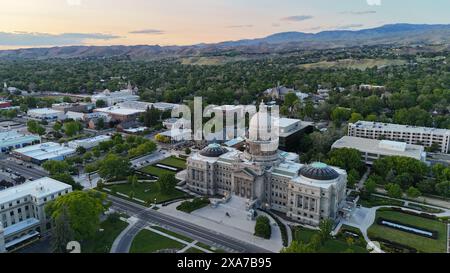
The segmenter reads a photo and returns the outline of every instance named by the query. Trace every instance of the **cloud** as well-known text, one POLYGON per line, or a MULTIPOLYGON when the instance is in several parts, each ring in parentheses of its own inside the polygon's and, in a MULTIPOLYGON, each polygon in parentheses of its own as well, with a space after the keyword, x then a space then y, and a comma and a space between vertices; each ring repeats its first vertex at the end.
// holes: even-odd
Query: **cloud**
POLYGON ((68 33, 56 34, 42 33, 20 32, 0 32, 0 45, 3 46, 56 46, 75 45, 84 44, 90 40, 110 40, 120 38, 122 37, 110 34, 94 33, 68 33))
POLYGON ((339 25, 334 28, 342 30, 347 30, 351 29, 364 27, 364 25, 362 24, 350 24, 346 25, 339 25))
POLYGON ((309 15, 299 15, 295 16, 291 16, 282 18, 281 20, 284 21, 298 22, 308 20, 313 18, 313 16, 309 15))
POLYGON ((228 28, 251 28, 254 26, 250 24, 246 25, 232 25, 226 27, 228 28))
POLYGON ((371 6, 381 6, 382 2, 381 0, 366 0, 368 5, 371 6))
POLYGON ((341 14, 356 15, 362 15, 375 14, 378 12, 373 10, 372 10, 369 10, 365 11, 347 11, 341 12, 341 14))
POLYGON ((67 5, 72 6, 80 6, 82 4, 82 0, 66 0, 67 5))
POLYGON ((161 30, 153 29, 144 29, 142 30, 130 31, 129 34, 141 34, 156 35, 160 35, 165 34, 165 31, 161 30))

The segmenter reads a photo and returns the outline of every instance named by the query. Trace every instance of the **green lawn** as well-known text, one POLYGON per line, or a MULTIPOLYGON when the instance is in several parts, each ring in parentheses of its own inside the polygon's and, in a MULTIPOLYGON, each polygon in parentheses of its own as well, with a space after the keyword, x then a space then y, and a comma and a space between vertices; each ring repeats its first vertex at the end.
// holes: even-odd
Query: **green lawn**
POLYGON ((390 210, 382 210, 377 212, 377 219, 380 217, 390 220, 397 221, 404 224, 426 229, 433 230, 438 232, 438 238, 437 240, 416 235, 379 225, 375 223, 368 231, 369 238, 379 238, 384 239, 404 245, 412 247, 416 249, 420 252, 431 253, 439 253, 446 252, 447 234, 447 225, 438 221, 390 210))
POLYGON ((190 238, 179 234, 165 229, 161 227, 157 226, 152 226, 153 229, 160 231, 177 238, 190 243, 194 241, 194 240, 190 238))
MULTIPOLYGON (((331 239, 326 241, 324 245, 318 250, 318 253, 342 253, 346 252, 361 253, 367 253, 367 249, 357 244, 349 245, 345 241, 338 239, 331 239)), ((304 243, 309 243, 311 239, 314 234, 318 233, 318 231, 305 228, 301 227, 296 227, 293 234, 294 235, 294 239, 304 243)))
POLYGON ((130 249, 130 253, 153 253, 157 252, 161 250, 173 249, 180 250, 185 246, 178 242, 150 231, 148 230, 142 230, 134 239, 130 249))
POLYGON ((139 183, 134 189, 131 184, 122 184, 105 187, 110 189, 114 192, 120 193, 128 195, 132 192, 134 192, 134 197, 141 200, 145 201, 149 201, 153 203, 156 197, 157 203, 161 203, 170 200, 178 198, 182 198, 186 196, 186 194, 178 190, 174 190, 173 194, 161 194, 156 183, 139 183))
POLYGON ((186 161, 182 159, 178 158, 174 156, 169 157, 157 163, 173 167, 182 169, 186 169, 186 161))
POLYGON ((175 174, 175 172, 168 170, 163 169, 153 166, 148 166, 146 167, 141 169, 140 171, 147 173, 151 175, 159 177, 164 174, 175 174))
POLYGON ((117 237, 128 225, 127 223, 117 218, 113 217, 109 217, 108 219, 101 223, 101 229, 105 230, 102 232, 98 231, 93 239, 85 242, 82 245, 82 253, 109 253, 112 245, 114 241, 117 237))

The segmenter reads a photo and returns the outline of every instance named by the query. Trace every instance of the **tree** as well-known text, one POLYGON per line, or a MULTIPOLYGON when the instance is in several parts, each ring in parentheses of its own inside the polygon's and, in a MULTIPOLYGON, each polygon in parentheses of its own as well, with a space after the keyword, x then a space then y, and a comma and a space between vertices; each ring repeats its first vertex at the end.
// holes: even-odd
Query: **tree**
POLYGON ((365 186, 365 191, 369 194, 375 193, 377 185, 376 181, 372 178, 370 178, 366 181, 365 186))
POLYGON ((128 154, 130 158, 133 158, 144 155, 149 154, 155 151, 157 147, 155 143, 152 141, 147 140, 145 143, 141 144, 135 148, 129 150, 128 154))
POLYGON ((170 141, 171 140, 167 137, 163 135, 159 134, 158 133, 155 137, 155 139, 157 142, 164 143, 169 143, 170 141))
POLYGON ((387 190, 388 194, 389 197, 394 198, 401 198, 402 196, 402 191, 401 187, 397 184, 390 183, 386 185, 385 189, 387 190))
POLYGON ((82 190, 83 188, 83 186, 76 182, 70 174, 66 173, 59 173, 51 176, 51 178, 52 178, 58 181, 71 185, 73 190, 82 190))
POLYGON ((289 93, 285 95, 284 104, 286 106, 289 108, 293 106, 294 106, 294 105, 298 100, 298 98, 296 94, 294 93, 289 93))
POLYGON ((105 122, 103 118, 99 118, 97 121, 96 127, 100 130, 106 129, 105 128, 105 122))
POLYGON ((76 152, 80 155, 81 155, 85 154, 87 150, 83 146, 79 146, 78 148, 77 146, 76 152))
POLYGON ((71 98, 67 96, 64 96, 63 98, 63 102, 68 103, 72 103, 73 102, 71 98))
POLYGON ((359 172, 354 169, 352 169, 348 174, 348 186, 351 188, 353 188, 356 184, 358 181, 360 177, 359 172))
POLYGON ((359 173, 363 171, 365 167, 364 163, 361 159, 361 154, 358 150, 349 148, 344 148, 340 149, 333 149, 329 154, 329 160, 326 162, 330 165, 339 167, 346 170, 348 172, 354 170, 358 172, 356 179, 360 178, 359 177, 359 173))
POLYGON ((359 121, 364 120, 364 117, 359 113, 353 113, 352 112, 351 117, 349 121, 351 123, 355 123, 359 121))
POLYGON ((444 181, 439 183, 438 182, 435 186, 435 189, 438 194, 446 198, 449 198, 450 196, 450 181, 444 181))
POLYGON ((133 176, 129 176, 128 179, 128 183, 131 184, 132 188, 136 188, 137 187, 139 182, 138 183, 138 179, 136 175, 131 175, 133 176))
POLYGON ((411 186, 416 186, 429 172, 429 168, 425 163, 415 159, 406 157, 395 156, 391 157, 387 157, 380 159, 376 160, 373 165, 373 170, 375 174, 383 178, 384 181, 397 183, 403 188, 401 189, 407 190, 411 186))
POLYGON ((103 100, 97 100, 96 103, 96 108, 103 108, 107 106, 106 102, 103 100))
POLYGON ((74 121, 71 122, 66 122, 63 127, 64 128, 64 132, 67 136, 71 137, 75 135, 84 129, 80 122, 74 121))
POLYGON ((186 155, 190 155, 192 151, 190 151, 192 150, 188 147, 185 148, 185 153, 186 155))
POLYGON ((91 152, 86 152, 83 156, 83 160, 86 162, 91 160, 93 157, 93 153, 91 152))
POLYGON ((67 221, 69 221, 70 228, 73 230, 75 240, 82 241, 91 238, 100 227, 100 215, 107 209, 107 205, 105 205, 106 195, 96 191, 77 191, 61 196, 50 202, 46 206, 46 213, 54 220, 55 220, 65 213, 67 214, 67 221))
POLYGON ((56 122, 53 127, 53 130, 57 132, 59 132, 62 128, 62 124, 60 122, 56 122))
POLYGON ((152 107, 148 108, 147 109, 145 113, 143 113, 143 121, 144 125, 148 127, 152 127, 158 124, 162 113, 152 105, 152 107))
POLYGON ((169 195, 169 194, 173 193, 177 184, 177 181, 174 174, 170 174, 166 173, 167 174, 162 174, 157 181, 157 184, 160 192, 163 194, 169 195))
POLYGON ((258 216, 256 220, 255 230, 255 234, 253 235, 266 239, 270 239, 271 235, 271 227, 269 218, 265 216, 258 216))
POLYGON ((72 229, 68 213, 68 210, 66 206, 62 206, 60 215, 57 216, 54 221, 54 226, 55 224, 53 235, 53 248, 55 253, 67 253, 67 244, 74 240, 74 233, 72 229))
POLYGON ((349 120, 351 116, 351 110, 341 107, 337 107, 332 111, 331 116, 331 118, 336 125, 340 126, 342 122, 349 120))
POLYGON ((65 173, 70 169, 70 165, 65 161, 48 160, 42 164, 42 167, 52 175, 52 176, 58 174, 65 173))
POLYGON ((126 158, 121 157, 115 154, 109 153, 100 163, 99 170, 99 174, 103 179, 108 180, 117 180, 125 178, 130 174, 131 168, 131 162, 126 158))
POLYGON ((333 222, 330 220, 324 220, 319 223, 321 241, 324 242, 330 238, 333 226, 333 222))
POLYGON ((44 135, 46 131, 44 127, 41 126, 38 122, 34 120, 31 120, 27 122, 27 128, 30 133, 41 135, 44 135))
POLYGON ((290 246, 286 248, 285 248, 280 252, 285 253, 313 253, 316 251, 310 246, 312 245, 304 243, 296 240, 293 240, 290 246))
POLYGON ((413 198, 417 198, 421 196, 422 195, 420 191, 416 188, 411 186, 407 191, 407 193, 408 197, 413 198))

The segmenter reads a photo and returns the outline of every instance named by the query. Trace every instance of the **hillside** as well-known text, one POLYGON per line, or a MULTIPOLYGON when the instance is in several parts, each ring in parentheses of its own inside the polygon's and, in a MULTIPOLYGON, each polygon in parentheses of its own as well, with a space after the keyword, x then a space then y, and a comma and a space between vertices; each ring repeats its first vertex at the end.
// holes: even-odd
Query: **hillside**
POLYGON ((224 56, 244 54, 266 54, 296 50, 316 48, 321 49, 327 48, 380 45, 403 45, 450 44, 450 25, 424 25, 402 24, 393 24, 370 29, 351 31, 346 30, 326 31, 317 33, 289 32, 273 34, 264 38, 230 41, 214 44, 201 44, 189 46, 166 46, 150 45, 128 46, 76 46, 45 48, 37 48, 0 51, 0 59, 46 59, 59 58, 63 59, 78 58, 88 59, 109 58, 123 58, 135 60, 149 60, 169 58, 209 56, 224 56))

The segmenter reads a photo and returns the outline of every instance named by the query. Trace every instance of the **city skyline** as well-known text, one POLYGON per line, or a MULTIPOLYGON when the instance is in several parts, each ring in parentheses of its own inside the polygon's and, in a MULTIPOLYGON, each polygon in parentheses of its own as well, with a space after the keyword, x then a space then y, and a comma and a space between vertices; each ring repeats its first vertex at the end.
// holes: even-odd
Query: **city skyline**
POLYGON ((380 26, 385 24, 402 23, 450 24, 446 11, 450 8, 450 2, 442 0, 434 1, 433 5, 429 5, 423 1, 389 0, 345 0, 330 4, 328 0, 310 1, 299 1, 287 0, 279 1, 233 0, 229 1, 217 0, 199 0, 192 2, 178 0, 156 1, 132 0, 132 4, 117 0, 106 1, 102 0, 43 0, 39 1, 20 0, 16 1, 4 1, 0 6, 0 49, 78 45, 139 45, 143 44, 176 45, 186 45, 263 37, 275 33, 291 31, 311 32, 315 33, 326 30, 355 30, 380 26))

